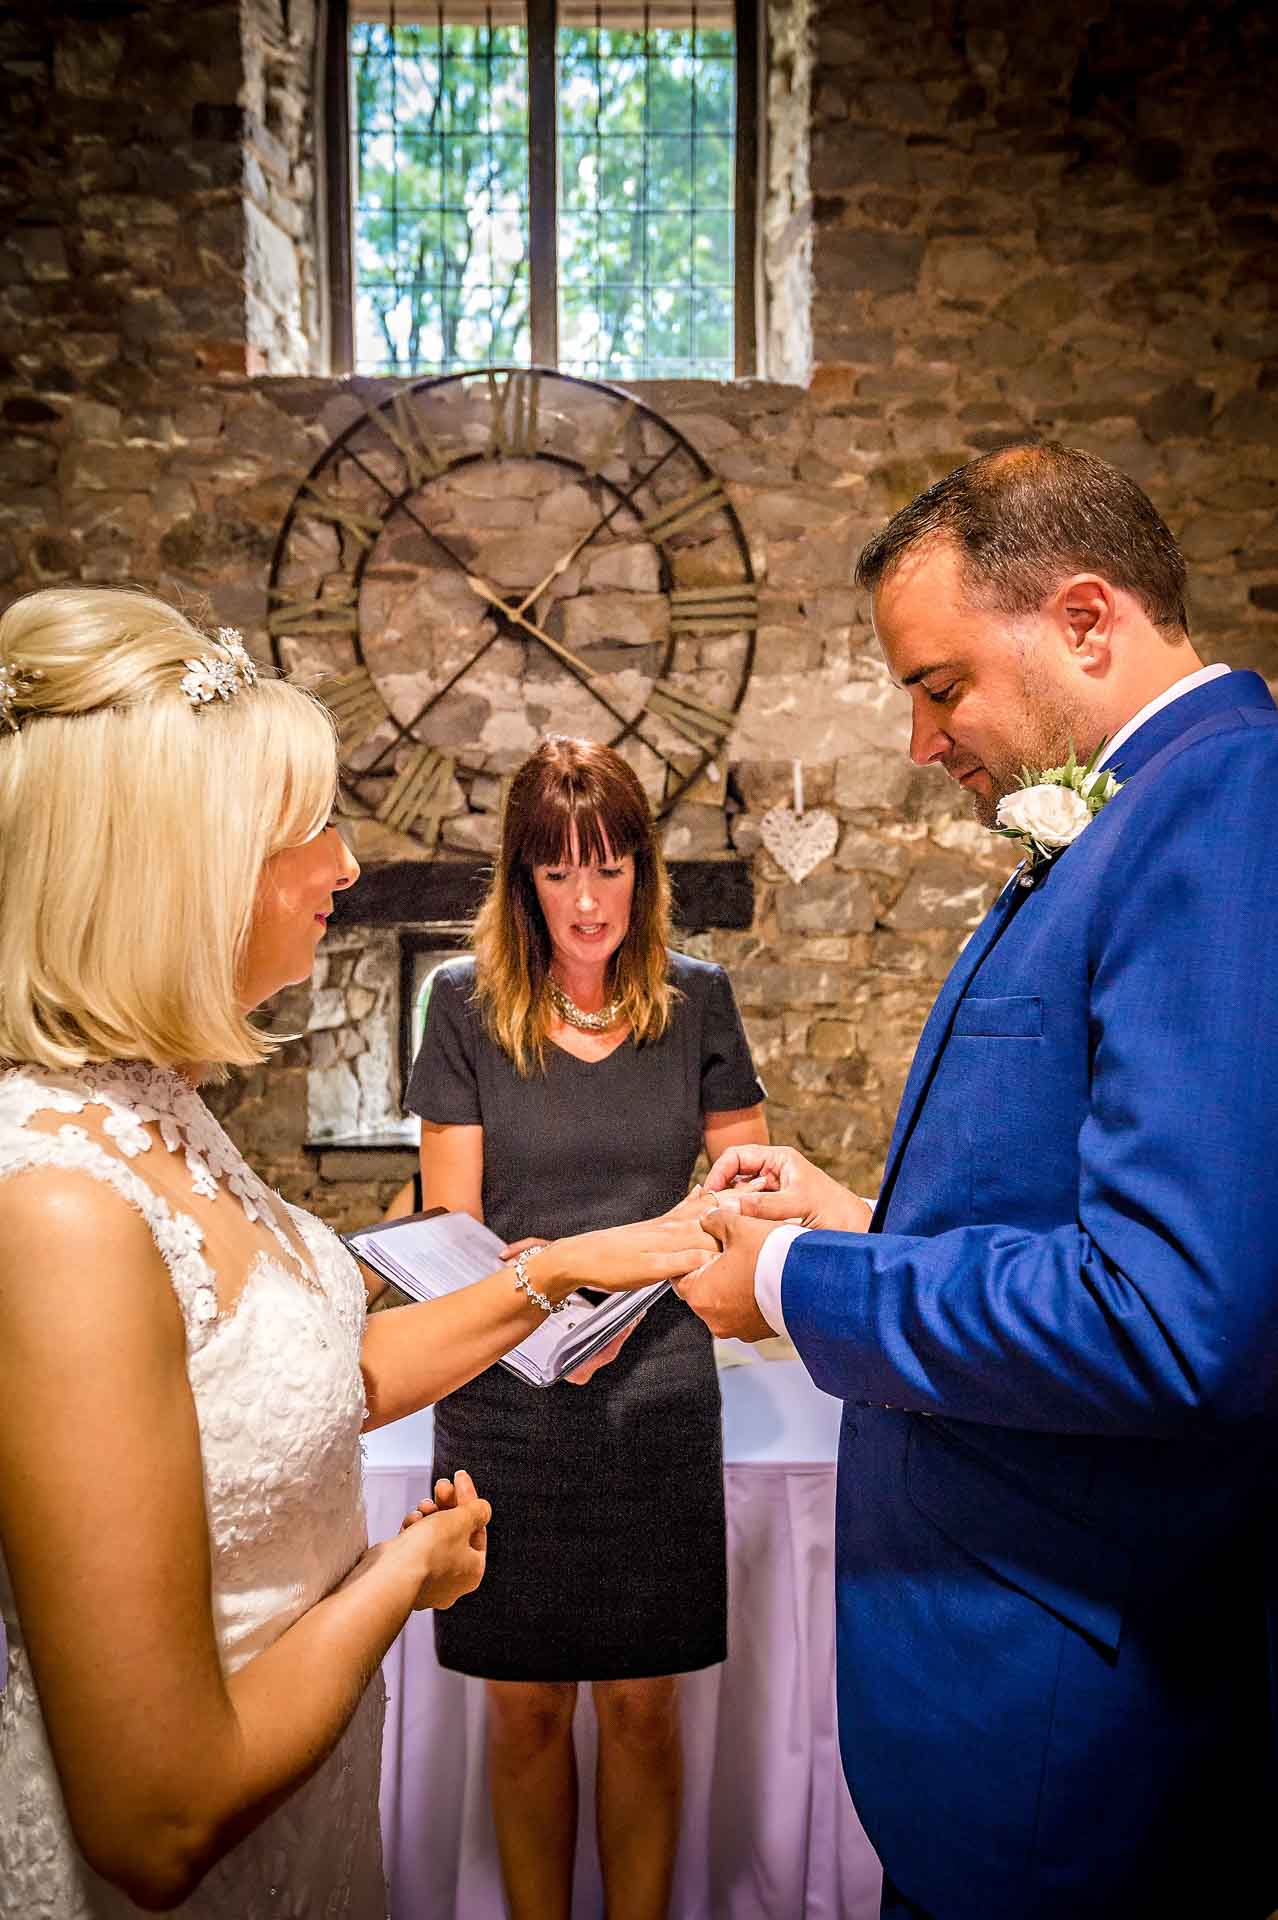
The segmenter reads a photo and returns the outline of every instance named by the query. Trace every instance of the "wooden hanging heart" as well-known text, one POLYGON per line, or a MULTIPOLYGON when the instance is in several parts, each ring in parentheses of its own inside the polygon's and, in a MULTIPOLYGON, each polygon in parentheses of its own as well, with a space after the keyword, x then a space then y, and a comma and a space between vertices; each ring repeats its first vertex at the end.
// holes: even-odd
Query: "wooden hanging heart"
POLYGON ((760 821, 760 836, 766 849, 794 882, 800 882, 834 851, 838 838, 838 820, 827 810, 818 808, 797 815, 790 806, 778 805, 770 809, 760 821))

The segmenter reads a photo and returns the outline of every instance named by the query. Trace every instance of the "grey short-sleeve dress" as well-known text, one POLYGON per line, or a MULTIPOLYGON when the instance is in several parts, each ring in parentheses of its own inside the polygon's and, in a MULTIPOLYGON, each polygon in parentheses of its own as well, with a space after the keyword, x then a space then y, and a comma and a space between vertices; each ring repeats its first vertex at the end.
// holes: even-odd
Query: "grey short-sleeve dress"
MULTIPOLYGON (((498 1365, 437 1405, 434 1476, 468 1469, 494 1508, 486 1576, 478 1591, 434 1618, 441 1665, 492 1679, 554 1681, 645 1677, 693 1670, 721 1661, 726 1655, 726 1563, 719 1391, 710 1336, 673 1293, 652 1308, 617 1358, 583 1387, 530 1388, 498 1365)), ((485 1029, 474 999, 474 961, 450 961, 434 975, 424 1037, 407 1092, 407 1107, 433 1123, 484 1126, 484 1220, 503 1239, 562 1236, 654 1216, 684 1197, 700 1147, 704 1113, 749 1107, 764 1099, 727 977, 721 967, 671 954, 671 976, 681 995, 662 1039, 639 1048, 629 1039, 603 1060, 587 1063, 551 1045, 545 1071, 523 1079, 485 1029)))

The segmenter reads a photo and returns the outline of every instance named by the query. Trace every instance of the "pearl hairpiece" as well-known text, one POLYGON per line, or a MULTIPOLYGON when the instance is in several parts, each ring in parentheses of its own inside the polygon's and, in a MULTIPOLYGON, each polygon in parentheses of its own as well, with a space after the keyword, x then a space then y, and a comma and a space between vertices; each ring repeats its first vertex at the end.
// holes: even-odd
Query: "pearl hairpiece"
POLYGON ((183 660, 187 670, 180 683, 182 692, 196 711, 217 699, 228 701, 239 692, 256 684, 258 677, 257 668, 244 645, 241 633, 232 627, 220 627, 208 653, 183 660))

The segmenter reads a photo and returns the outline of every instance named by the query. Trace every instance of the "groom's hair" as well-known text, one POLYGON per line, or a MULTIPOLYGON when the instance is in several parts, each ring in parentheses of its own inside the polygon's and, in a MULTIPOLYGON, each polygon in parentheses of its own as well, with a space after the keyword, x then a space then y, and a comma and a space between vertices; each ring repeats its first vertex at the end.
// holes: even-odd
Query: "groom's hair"
POLYGON ((1144 492, 1126 475, 1099 457, 1049 441, 1005 447, 974 459, 943 477, 898 512, 862 549, 855 572, 856 584, 871 592, 884 582, 908 553, 937 541, 950 541, 959 552, 966 584, 977 604, 1011 615, 1024 615, 1038 608, 1063 578, 1092 571, 1138 598, 1152 622, 1174 640, 1189 631, 1185 603, 1186 564, 1170 531, 1144 492))

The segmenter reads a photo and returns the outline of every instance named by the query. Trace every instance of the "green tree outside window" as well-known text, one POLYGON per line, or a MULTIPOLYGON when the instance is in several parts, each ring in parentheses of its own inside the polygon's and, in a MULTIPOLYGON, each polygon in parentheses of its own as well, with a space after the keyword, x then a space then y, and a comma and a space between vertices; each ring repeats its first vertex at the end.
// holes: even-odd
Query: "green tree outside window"
MULTIPOLYGON (((732 31, 697 27, 621 31, 597 27, 561 27, 557 37, 559 148, 558 264, 560 368, 600 378, 733 377, 735 49, 732 31)), ((530 357, 528 211, 528 42, 525 28, 449 23, 420 25, 360 21, 352 29, 357 369, 403 376, 525 361, 530 357)))

